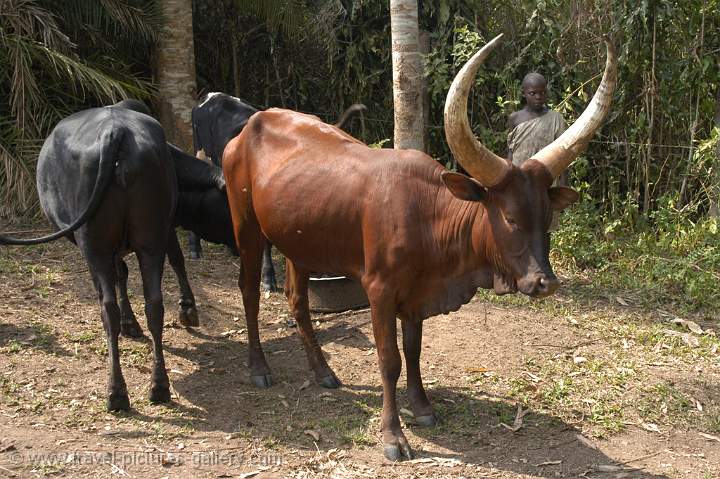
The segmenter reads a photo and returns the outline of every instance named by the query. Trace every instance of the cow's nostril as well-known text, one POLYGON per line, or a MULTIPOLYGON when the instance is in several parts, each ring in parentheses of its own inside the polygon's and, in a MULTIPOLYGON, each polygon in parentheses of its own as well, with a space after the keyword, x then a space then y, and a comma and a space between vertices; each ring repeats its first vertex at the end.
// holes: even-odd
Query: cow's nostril
POLYGON ((557 278, 551 277, 550 278, 546 277, 542 277, 539 281, 539 291, 544 295, 550 295, 554 293, 558 289, 560 284, 557 278))

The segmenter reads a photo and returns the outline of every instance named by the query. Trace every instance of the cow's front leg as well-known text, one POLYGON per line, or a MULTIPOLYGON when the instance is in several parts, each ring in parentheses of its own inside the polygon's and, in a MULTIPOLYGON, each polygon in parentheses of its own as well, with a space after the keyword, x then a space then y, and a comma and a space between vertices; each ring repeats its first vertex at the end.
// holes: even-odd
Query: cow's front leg
POLYGON ((262 282, 264 291, 269 292, 277 292, 278 289, 276 279, 271 253, 272 249, 272 244, 267 240, 263 253, 262 272, 262 282))
POLYGON ((420 359, 422 340, 422 333, 423 321, 402 320, 403 342, 403 348, 405 357, 407 372, 407 389, 409 402, 417 424, 423 426, 433 426, 437 424, 437 419, 425 392, 422 382, 420 368, 420 359))
POLYGON ((133 337, 137 338, 145 336, 132 310, 127 290, 128 270, 127 266, 122 257, 117 256, 115 262, 117 275, 116 276, 117 289, 119 297, 120 319, 120 334, 127 337, 133 337))
POLYGON ((285 285, 285 292, 292 313, 299 326, 298 331, 303 343, 310 367, 313 369, 317 382, 322 386, 328 388, 337 388, 342 384, 327 363, 317 339, 313 328, 309 309, 308 296, 308 289, 309 273, 295 266, 292 262, 288 260, 285 285))
POLYGON ((398 414, 396 396, 397 383, 402 367, 397 341, 396 308, 392 294, 380 280, 369 281, 364 278, 363 282, 370 302, 374 337, 377 350, 379 367, 383 385, 383 405, 381 419, 381 427, 385 457, 393 462, 404 458, 413 459, 412 450, 402 430, 398 414))
POLYGON ((184 259, 177 237, 175 230, 172 229, 169 235, 167 247, 167 253, 168 259, 176 275, 181 294, 181 298, 179 303, 178 320, 181 325, 188 327, 195 327, 199 326, 199 319, 194 296, 187 277, 184 259))

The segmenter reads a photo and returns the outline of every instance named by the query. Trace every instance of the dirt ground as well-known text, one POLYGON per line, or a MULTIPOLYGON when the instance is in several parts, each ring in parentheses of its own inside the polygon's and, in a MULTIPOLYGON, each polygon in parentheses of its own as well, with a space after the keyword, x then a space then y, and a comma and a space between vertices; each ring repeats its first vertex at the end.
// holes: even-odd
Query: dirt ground
MULTIPOLYGON (((239 262, 220 247, 206 247, 203 260, 187 262, 203 325, 195 330, 180 328, 175 319, 179 288, 169 267, 164 278, 166 321, 164 344, 174 402, 156 406, 147 401, 152 355, 149 339, 121 339, 121 360, 133 410, 129 413, 106 413, 107 352, 95 294, 87 269, 76 248, 64 241, 43 246, 0 250, 0 477, 184 477, 327 478, 382 477, 432 478, 453 477, 544 478, 720 478, 720 357, 717 338, 717 319, 698 323, 704 333, 696 334, 667 323, 654 312, 633 310, 630 298, 585 304, 568 292, 542 305, 527 301, 487 302, 481 294, 458 312, 426 321, 422 361, 424 381, 442 423, 431 429, 414 426, 410 411, 403 410, 404 427, 417 459, 395 464, 383 460, 379 429, 381 390, 368 311, 336 315, 317 315, 317 331, 330 365, 345 385, 339 390, 325 390, 314 383, 294 328, 287 326, 288 310, 282 293, 263 298, 261 306, 261 336, 275 384, 262 391, 251 385, 246 364, 247 345, 242 304, 236 282, 239 262)), ((142 297, 135 260, 129 260, 133 309, 144 326, 142 297)), ((578 278, 565 278, 569 291, 584 287, 578 278)), ((401 378, 400 407, 408 408, 401 378)))

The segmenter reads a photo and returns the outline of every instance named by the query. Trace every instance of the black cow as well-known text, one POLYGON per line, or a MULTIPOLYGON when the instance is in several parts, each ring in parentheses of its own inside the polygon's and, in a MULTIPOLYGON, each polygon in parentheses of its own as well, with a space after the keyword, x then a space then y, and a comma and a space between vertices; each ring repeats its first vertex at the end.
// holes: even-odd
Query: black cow
MULTIPOLYGON (((203 162, 185 153, 168 142, 168 147, 177 177, 178 190, 177 203, 173 224, 197 233, 200 238, 213 243, 226 245, 237 255, 236 248, 222 170, 214 165, 203 162)), ((184 259, 181 252, 174 256, 170 256, 170 262, 176 274, 181 292, 180 307, 178 317, 181 324, 185 326, 199 326, 199 321, 194 296, 189 284, 184 264, 184 259)), ((120 273, 119 284, 121 313, 125 321, 132 324, 130 331, 136 336, 143 335, 130 306, 126 288, 127 268, 123 261, 119 260, 118 266, 120 273)))
MULTIPOLYGON (((211 92, 206 95, 192 111, 193 139, 196 156, 201 159, 208 159, 215 165, 220 167, 225 146, 231 139, 238 135, 251 116, 259 110, 237 98, 221 92, 211 92)), ((277 291, 276 278, 271 256, 271 246, 268 242, 264 250, 262 272, 262 281, 264 290, 270 292, 277 291)), ((191 230, 188 238, 191 258, 198 259, 201 253, 201 243, 196 231, 191 230)))
MULTIPOLYGON (((167 143, 176 174, 178 189, 177 203, 173 224, 195 232, 204 240, 214 243, 226 245, 237 255, 222 169, 217 166, 200 161, 182 151, 174 145, 167 143)), ((195 299, 189 284, 182 254, 178 247, 177 253, 169 256, 169 260, 176 274, 181 292, 181 297, 178 318, 183 326, 199 326, 195 299)), ((120 273, 118 288, 120 295, 121 314, 126 323, 130 324, 127 329, 134 336, 142 336, 142 331, 133 314, 127 294, 126 282, 127 278, 127 265, 120 259, 117 267, 120 273)), ((152 114, 144 104, 135 100, 126 100, 116 104, 116 107, 128 108, 148 115, 152 114)))
MULTIPOLYGON (((228 142, 237 136, 248 121, 259 110, 237 98, 221 92, 211 92, 204 96, 199 105, 192 109, 193 140, 196 156, 201 159, 209 159, 215 166, 221 166, 224 149, 228 142)), ((271 245, 268 241, 263 253, 262 274, 263 287, 265 291, 277 291, 275 274, 271 256, 271 245)), ((366 107, 360 104, 353 104, 341 116, 335 126, 342 129, 356 114, 365 111, 366 107)), ((190 256, 195 259, 200 257, 201 247, 199 238, 192 233, 192 228, 189 236, 190 256)), ((226 215, 224 210, 221 214, 226 215)))
POLYGON ((162 340, 164 313, 161 284, 166 253, 172 262, 182 256, 172 224, 177 198, 177 182, 175 170, 161 125, 152 117, 129 108, 134 105, 123 102, 118 105, 80 111, 60 121, 46 140, 40 153, 37 168, 37 185, 41 206, 48 219, 60 231, 44 237, 24 240, 0 236, 0 244, 36 244, 66 237, 79 247, 88 265, 100 301, 103 325, 107 335, 110 366, 107 406, 109 410, 129 410, 129 399, 119 360, 118 334, 137 335, 136 324, 118 306, 115 287, 124 283, 127 272, 122 257, 132 251, 136 252, 142 277, 146 316, 153 341, 154 365, 149 398, 153 402, 168 402, 170 398, 169 382, 163 357, 162 340))

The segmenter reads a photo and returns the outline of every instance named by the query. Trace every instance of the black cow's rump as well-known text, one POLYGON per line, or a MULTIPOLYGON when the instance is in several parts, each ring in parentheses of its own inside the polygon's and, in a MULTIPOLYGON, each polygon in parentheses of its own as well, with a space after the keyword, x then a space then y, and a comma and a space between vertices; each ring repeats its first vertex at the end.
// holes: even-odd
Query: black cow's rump
MULTIPOLYGON (((161 282, 166 253, 172 262, 182 257, 172 224, 177 198, 177 179, 163 130, 159 123, 148 115, 122 105, 84 110, 61 120, 44 143, 38 159, 37 184, 41 206, 49 221, 61 231, 43 238, 22 241, 0 238, 0 244, 48 241, 63 235, 79 247, 88 265, 100 301, 103 323, 107 336, 110 364, 108 404, 110 410, 129 409, 129 399, 119 360, 118 337, 120 333, 132 336, 142 334, 123 293, 127 270, 122 258, 129 252, 136 252, 141 272, 145 301, 145 313, 153 340, 154 364, 150 394, 150 401, 165 402, 170 400, 169 383, 162 350, 162 333, 164 317, 161 282), (118 306, 116 285, 124 297, 118 306)), ((193 298, 183 298, 194 303, 193 298)))

